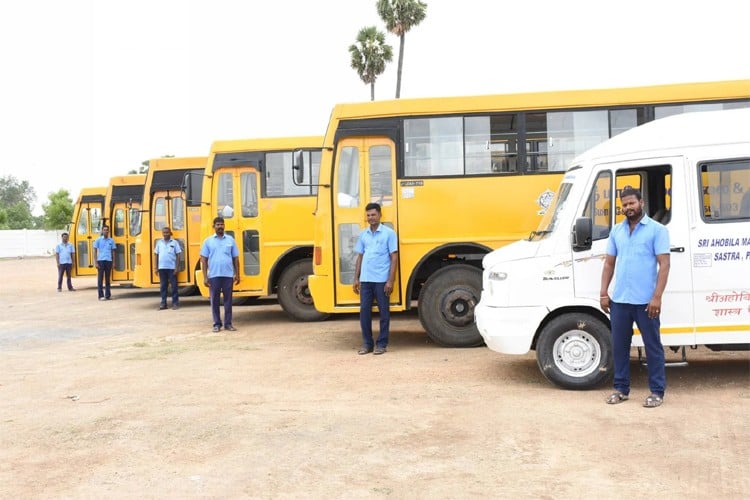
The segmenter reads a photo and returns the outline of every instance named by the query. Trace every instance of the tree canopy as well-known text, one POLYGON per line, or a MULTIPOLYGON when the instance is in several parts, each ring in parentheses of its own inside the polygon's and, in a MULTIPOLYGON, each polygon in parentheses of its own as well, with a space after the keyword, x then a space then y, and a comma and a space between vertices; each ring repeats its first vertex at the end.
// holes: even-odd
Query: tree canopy
POLYGON ((32 214, 31 208, 36 199, 36 194, 34 190, 30 185, 28 181, 21 181, 11 175, 0 177, 0 229, 30 229, 35 227, 35 219, 32 214))
POLYGON ((379 15, 386 25, 386 29, 390 32, 399 37, 399 49, 396 90, 395 96, 398 100, 400 96, 404 51, 405 35, 413 27, 419 24, 426 16, 427 4, 418 0, 378 0, 376 6, 379 15))
POLYGON ((56 192, 49 194, 48 201, 41 206, 44 212, 43 221, 43 225, 45 229, 61 229, 71 222, 73 217, 74 204, 69 192, 65 189, 61 189, 56 192))
POLYGON ((365 84, 369 84, 371 88, 371 100, 374 100, 374 86, 378 76, 382 74, 385 70, 386 63, 391 61, 393 53, 392 47, 385 43, 385 34, 377 30, 375 26, 361 28, 357 36, 356 43, 351 45, 349 49, 351 57, 351 67, 356 70, 360 78, 365 84))

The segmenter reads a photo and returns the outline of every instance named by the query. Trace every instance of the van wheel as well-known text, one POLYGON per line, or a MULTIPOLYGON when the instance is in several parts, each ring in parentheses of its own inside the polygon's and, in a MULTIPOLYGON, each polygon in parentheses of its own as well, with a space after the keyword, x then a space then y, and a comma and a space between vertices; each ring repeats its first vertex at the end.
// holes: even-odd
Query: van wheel
POLYGON ((327 318, 328 314, 322 313, 316 310, 308 286, 308 277, 312 272, 312 261, 309 259, 305 259, 294 262, 285 269, 282 273, 279 280, 277 295, 279 303, 288 316, 297 321, 319 321, 327 318))
POLYGON ((420 321, 428 336, 437 344, 448 347, 471 347, 483 345, 483 340, 474 322, 474 309, 480 298, 482 283, 481 269, 463 264, 452 264, 437 271, 426 282, 419 295, 418 310, 420 321))
POLYGON ((568 313, 555 318, 544 327, 539 336, 536 347, 538 365, 543 374, 549 381, 562 388, 578 390, 594 388, 612 376, 612 353, 609 329, 601 320, 584 313, 568 313))

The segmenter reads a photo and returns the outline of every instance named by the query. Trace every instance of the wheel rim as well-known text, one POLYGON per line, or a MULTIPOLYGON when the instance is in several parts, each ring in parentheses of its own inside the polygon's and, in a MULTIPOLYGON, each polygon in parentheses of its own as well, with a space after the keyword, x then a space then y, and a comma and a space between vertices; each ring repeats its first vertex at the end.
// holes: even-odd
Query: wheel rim
POLYGON ((445 320, 453 326, 458 327, 464 327, 473 324, 474 318, 474 308, 476 303, 476 299, 472 291, 468 289, 459 288, 448 291, 442 299, 440 309, 441 314, 445 320))
POLYGON ((569 376, 580 377, 588 375, 598 369, 601 359, 601 347, 594 337, 585 331, 579 330, 572 330, 557 338, 555 342, 553 348, 554 361, 558 369, 563 373, 569 376))
POLYGON ((293 295, 297 301, 303 304, 308 306, 313 304, 313 300, 309 290, 307 277, 303 276, 296 280, 293 287, 293 295))

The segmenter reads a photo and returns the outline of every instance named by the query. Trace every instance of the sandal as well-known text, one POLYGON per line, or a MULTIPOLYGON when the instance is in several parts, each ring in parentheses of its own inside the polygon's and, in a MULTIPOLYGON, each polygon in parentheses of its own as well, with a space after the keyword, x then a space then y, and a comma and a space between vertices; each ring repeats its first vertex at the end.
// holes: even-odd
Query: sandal
POLYGON ((613 393, 606 400, 607 404, 618 404, 628 400, 630 396, 621 392, 618 391, 613 393))
POLYGON ((653 393, 648 396, 644 402, 643 406, 647 408, 654 408, 660 406, 663 402, 663 397, 653 393))

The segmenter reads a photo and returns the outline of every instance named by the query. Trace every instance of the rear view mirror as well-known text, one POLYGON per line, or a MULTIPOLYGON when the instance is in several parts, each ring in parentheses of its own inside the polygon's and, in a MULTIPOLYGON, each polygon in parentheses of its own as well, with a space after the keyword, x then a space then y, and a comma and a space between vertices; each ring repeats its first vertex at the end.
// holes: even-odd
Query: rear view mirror
POLYGON ((300 185, 304 183, 305 169, 305 156, 303 150, 295 150, 293 153, 293 160, 292 165, 293 173, 293 177, 295 184, 300 185))
POLYGON ((573 235, 572 247, 574 251, 581 251, 590 249, 592 245, 592 219, 587 217, 584 217, 576 219, 573 231, 573 235))

